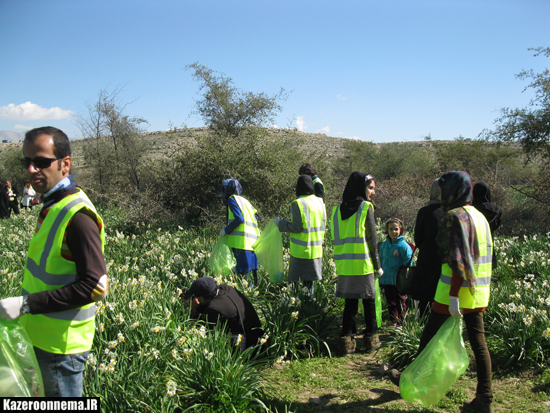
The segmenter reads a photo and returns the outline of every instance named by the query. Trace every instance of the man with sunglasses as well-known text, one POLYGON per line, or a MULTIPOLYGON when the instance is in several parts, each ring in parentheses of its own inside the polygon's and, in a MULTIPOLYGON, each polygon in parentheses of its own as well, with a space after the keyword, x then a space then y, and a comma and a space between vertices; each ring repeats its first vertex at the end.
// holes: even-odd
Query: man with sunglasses
POLYGON ((103 299, 107 295, 108 281, 103 250, 105 236, 103 222, 85 193, 77 187, 71 173, 71 150, 68 137, 63 131, 52 127, 43 127, 27 131, 23 145, 23 163, 29 180, 35 191, 40 194, 43 207, 40 213, 35 233, 29 244, 21 296, 0 299, 0 319, 12 320, 19 318, 33 344, 41 372, 47 397, 82 397, 82 377, 85 364, 94 336, 95 301, 103 299))

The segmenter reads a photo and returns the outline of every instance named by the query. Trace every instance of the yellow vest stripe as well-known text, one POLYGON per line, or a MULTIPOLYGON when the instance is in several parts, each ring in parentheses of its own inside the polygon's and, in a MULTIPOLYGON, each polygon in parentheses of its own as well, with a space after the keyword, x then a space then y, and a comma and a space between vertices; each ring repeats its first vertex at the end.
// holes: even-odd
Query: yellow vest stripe
MULTIPOLYGON (((95 315, 95 304, 91 304, 90 307, 84 307, 66 310, 58 312, 43 314, 43 316, 54 319, 70 321, 72 320, 79 321, 83 321, 89 319, 95 315)), ((22 288, 22 296, 29 295, 29 292, 22 288)))

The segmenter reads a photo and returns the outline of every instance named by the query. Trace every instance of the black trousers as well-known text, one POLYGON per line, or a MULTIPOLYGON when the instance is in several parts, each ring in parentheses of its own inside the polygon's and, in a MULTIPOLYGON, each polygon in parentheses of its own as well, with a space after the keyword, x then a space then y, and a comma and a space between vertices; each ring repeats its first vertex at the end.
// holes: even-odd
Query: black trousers
POLYGON ((14 214, 18 215, 20 212, 18 203, 17 198, 12 201, 9 202, 9 208, 14 214))
MULTIPOLYGON (((492 389, 491 374, 492 368, 490 355, 486 343, 484 325, 483 312, 476 312, 472 313, 464 314, 463 318, 465 323, 469 341, 474 353, 476 363, 478 384, 476 394, 480 396, 492 396, 492 389)), ((422 335, 417 355, 424 349, 432 338, 443 324, 450 316, 431 311, 429 318, 422 335)))
MULTIPOLYGON (((342 336, 350 335, 355 335, 357 332, 355 317, 358 311, 359 299, 345 299, 345 304, 343 316, 342 336)), ((377 333, 378 329, 376 318, 375 301, 374 299, 362 299, 365 314, 366 332, 368 335, 377 333)))

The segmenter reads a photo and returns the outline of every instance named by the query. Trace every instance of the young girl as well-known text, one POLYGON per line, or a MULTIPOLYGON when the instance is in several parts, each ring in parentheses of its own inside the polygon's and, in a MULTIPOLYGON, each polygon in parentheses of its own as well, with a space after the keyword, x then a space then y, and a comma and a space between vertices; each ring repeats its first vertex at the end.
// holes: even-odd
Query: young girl
POLYGON ((391 322, 395 326, 402 321, 406 311, 406 298, 399 293, 396 284, 397 274, 400 266, 407 266, 412 256, 412 249, 405 240, 403 235, 404 231, 404 224, 399 218, 391 218, 386 222, 385 231, 387 238, 382 244, 380 248, 379 255, 383 273, 380 279, 380 283, 384 288, 389 313, 390 313, 391 322))

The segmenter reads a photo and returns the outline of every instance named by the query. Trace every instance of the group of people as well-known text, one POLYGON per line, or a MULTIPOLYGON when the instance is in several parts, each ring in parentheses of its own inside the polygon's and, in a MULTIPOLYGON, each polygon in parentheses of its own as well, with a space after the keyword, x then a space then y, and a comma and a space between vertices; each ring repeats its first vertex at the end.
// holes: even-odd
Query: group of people
POLYGON ((20 203, 17 198, 17 193, 13 190, 11 182, 9 180, 4 183, 0 182, 0 219, 10 218, 12 213, 16 215, 20 214, 20 204, 22 208, 32 208, 36 201, 35 200, 36 193, 30 183, 27 184, 23 190, 23 197, 20 203))
MULTIPOLYGON (((39 215, 35 234, 29 244, 21 296, 0 299, 0 319, 20 319, 32 342, 44 381, 46 396, 80 396, 82 392, 82 374, 94 333, 95 302, 104 298, 108 290, 108 280, 103 250, 105 239, 103 221, 86 195, 76 184, 70 171, 72 162, 69 139, 63 131, 52 127, 43 127, 27 131, 23 145, 23 164, 30 182, 26 194, 34 196, 30 189, 41 195, 43 207, 39 215)), ((415 245, 420 250, 417 263, 418 277, 412 297, 420 302, 420 311, 429 315, 419 349, 419 353, 449 316, 464 318, 478 369, 478 386, 476 398, 469 406, 480 411, 490 411, 492 399, 490 358, 484 336, 483 313, 488 304, 492 269, 495 263, 492 245, 492 232, 499 226, 501 210, 492 204, 489 187, 484 183, 473 185, 468 173, 452 171, 444 174, 431 185, 429 204, 419 211, 415 227, 415 245)), ((376 192, 376 179, 370 174, 356 171, 351 174, 344 189, 341 203, 334 207, 329 218, 337 276, 335 296, 345 300, 340 341, 340 347, 346 354, 355 351, 356 320, 359 300, 363 303, 366 328, 363 332, 365 347, 370 350, 380 346, 375 306, 375 277, 379 277, 387 299, 391 323, 398 325, 406 312, 405 300, 395 286, 396 270, 411 261, 412 247, 404 241, 404 224, 398 217, 386 221, 386 240, 380 245, 377 241, 373 198, 376 192)), ((327 216, 324 202, 325 190, 312 164, 305 164, 300 168, 296 188, 296 198, 290 205, 290 220, 274 219, 277 229, 290 234, 289 282, 301 282, 313 292, 313 282, 322 279, 322 252, 327 216)), ((217 284, 210 276, 195 281, 183 295, 184 303, 195 317, 205 316, 210 324, 225 322, 235 339, 243 340, 243 349, 255 345, 263 333, 258 315, 244 295, 232 287, 217 284)), ((258 223, 261 219, 256 210, 242 195, 242 187, 235 178, 222 181, 222 200, 227 208, 227 224, 219 233, 227 237, 237 262, 236 272, 245 276, 252 285, 257 285, 258 261, 251 247, 260 234, 258 223)), ((398 385, 400 372, 392 370, 389 376, 398 385)))
MULTIPOLYGON (((478 378, 476 397, 464 406, 465 411, 490 412, 492 403, 491 374, 491 362, 485 339, 483 313, 489 302, 491 273, 496 263, 492 245, 493 231, 499 227, 502 211, 491 202, 490 187, 484 181, 473 185, 471 178, 466 172, 455 171, 447 172, 431 184, 429 204, 419 210, 415 225, 415 245, 407 243, 404 238, 405 224, 398 218, 390 218, 385 225, 386 241, 377 243, 373 198, 376 190, 376 180, 371 174, 356 171, 351 174, 344 189, 341 204, 335 206, 330 217, 330 225, 337 276, 336 296, 345 300, 339 348, 342 352, 348 354, 355 351, 357 330, 356 322, 359 300, 362 300, 366 327, 362 333, 365 347, 369 351, 380 346, 375 305, 375 280, 377 276, 384 291, 390 315, 390 324, 398 328, 407 310, 406 299, 396 287, 397 273, 401 267, 410 265, 414 249, 418 248, 417 270, 412 297, 418 304, 420 315, 428 318, 418 352, 422 351, 448 317, 464 317, 469 338, 476 359, 478 378)), ((301 168, 296 186, 296 198, 290 205, 291 220, 273 219, 279 230, 290 233, 290 257, 288 282, 301 282, 313 292, 313 281, 322 279, 322 248, 326 223, 326 213, 324 203, 324 189, 312 165, 306 164, 301 168)), ((252 245, 259 235, 257 212, 242 195, 242 188, 236 180, 227 180, 221 185, 225 203, 228 207, 228 225, 219 234, 234 237, 231 245, 237 260, 237 272, 245 275, 252 270, 257 284, 257 260, 254 255, 252 245)), ((398 386, 400 372, 392 369, 387 376, 398 386)))

